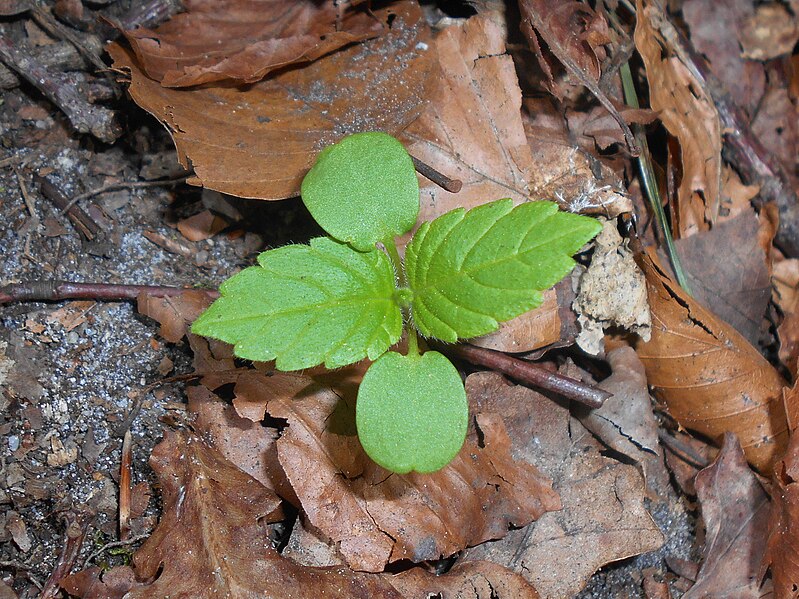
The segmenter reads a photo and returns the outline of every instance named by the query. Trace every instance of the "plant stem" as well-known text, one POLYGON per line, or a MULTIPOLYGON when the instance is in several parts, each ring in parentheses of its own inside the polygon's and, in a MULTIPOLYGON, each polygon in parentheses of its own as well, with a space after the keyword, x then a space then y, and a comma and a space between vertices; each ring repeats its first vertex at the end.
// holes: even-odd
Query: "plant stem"
POLYGON ((425 163, 416 157, 411 156, 416 171, 443 189, 451 193, 458 193, 462 188, 462 181, 455 179, 451 179, 425 163))
POLYGON ((394 269, 398 287, 403 288, 407 287, 407 280, 402 260, 400 256, 395 242, 393 238, 390 238, 382 242, 394 269))
POLYGON ((514 358, 503 353, 466 344, 454 345, 445 345, 441 344, 436 347, 444 353, 502 373, 524 384, 533 386, 556 393, 565 398, 579 402, 590 408, 599 408, 612 394, 605 391, 543 368, 537 364, 514 358))
MULTIPOLYGON (((176 296, 192 289, 188 288, 164 286, 128 285, 97 283, 78 283, 63 281, 32 281, 20 283, 10 284, 0 288, 0 305, 13 302, 50 301, 58 301, 70 299, 85 299, 110 301, 117 300, 135 300, 141 294, 157 297, 167 297, 176 296)), ((218 297, 217 290, 203 289, 212 298, 218 297)))
POLYGON ((418 356, 420 355, 418 339, 418 334, 415 328, 409 324, 406 326, 407 336, 407 344, 408 346, 406 355, 411 356, 418 356))
MULTIPOLYGON (((672 235, 664 212, 651 160, 647 139, 640 125, 633 125, 633 129, 637 143, 640 149, 638 161, 641 178, 646 195, 655 214, 656 222, 660 225, 669 258, 678 282, 683 289, 690 295, 692 295, 688 281, 682 268, 681 262, 675 248, 672 235)), ((634 108, 639 109, 639 104, 630 69, 629 61, 621 66, 620 71, 624 93, 626 103, 634 108)))

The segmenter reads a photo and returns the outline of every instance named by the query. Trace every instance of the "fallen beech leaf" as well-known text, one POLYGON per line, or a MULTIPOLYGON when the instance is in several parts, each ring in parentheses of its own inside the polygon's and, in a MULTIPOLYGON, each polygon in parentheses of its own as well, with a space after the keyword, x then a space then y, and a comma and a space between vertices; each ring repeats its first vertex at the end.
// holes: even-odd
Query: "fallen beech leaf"
POLYGON ((563 86, 556 83, 552 67, 542 53, 538 35, 544 41, 548 49, 575 79, 588 89, 617 122, 623 133, 629 148, 636 149, 634 138, 627 124, 607 95, 599 87, 600 65, 606 54, 603 46, 611 41, 607 23, 603 17, 585 4, 572 0, 519 0, 522 19, 521 27, 543 70, 547 76, 550 89, 555 96, 561 99, 566 95, 563 86))
POLYGON ((764 566, 770 566, 776 597, 795 599, 799 598, 799 439, 795 429, 799 423, 799 386, 795 386, 784 391, 784 400, 791 430, 790 442, 786 453, 776 465, 774 470, 772 494, 772 506, 768 529, 769 533, 764 561, 764 566))
POLYGON ((134 56, 117 43, 107 47, 116 67, 131 71, 130 93, 136 103, 162 121, 173 137, 181 164, 187 168, 192 163, 196 176, 188 182, 241 197, 275 200, 298 195, 302 178, 321 149, 349 134, 361 131, 383 131, 395 135, 416 118, 424 107, 425 87, 434 59, 428 31, 418 5, 410 0, 376 12, 381 20, 394 16, 389 30, 381 37, 355 45, 320 59, 302 68, 290 69, 249 86, 200 87, 188 89, 171 89, 146 76, 134 56))
POLYGON ((525 98, 523 113, 525 133, 528 140, 536 167, 532 172, 530 180, 531 196, 536 199, 552 199, 558 202, 564 210, 586 214, 593 214, 614 218, 620 214, 633 211, 631 199, 626 195, 620 178, 625 170, 622 162, 617 172, 610 166, 608 157, 603 155, 601 160, 585 149, 574 144, 573 137, 579 133, 568 129, 566 120, 550 98, 525 98))
POLYGON ((557 509, 560 504, 548 481, 530 464, 514 462, 508 453, 510 443, 500 417, 493 413, 476 411, 465 445, 453 462, 435 474, 390 474, 367 459, 355 435, 354 405, 331 391, 322 388, 291 399, 276 398, 268 403, 270 416, 286 419, 289 425, 277 443, 280 463, 299 498, 309 523, 337 543, 340 553, 355 570, 381 571, 387 563, 404 559, 419 561, 438 559, 489 539, 502 537, 511 525, 522 526, 548 510, 557 509))
POLYGON ((436 98, 403 133, 401 138, 406 144, 410 153, 448 176, 462 181, 464 187, 456 194, 447 192, 428 181, 422 179, 420 222, 431 220, 457 207, 469 208, 502 198, 511 197, 517 203, 528 199, 528 182, 535 167, 525 135, 520 114, 521 92, 512 58, 506 53, 504 37, 500 28, 489 19, 478 16, 440 31, 435 41, 440 76, 432 96, 436 98))
POLYGON ((709 228, 706 223, 714 223, 719 211, 721 178, 721 135, 719 117, 712 99, 683 63, 669 51, 669 42, 658 32, 658 22, 666 17, 660 8, 652 1, 636 0, 637 16, 635 43, 645 65, 649 87, 651 108, 659 113, 660 118, 666 128, 679 142, 681 150, 682 176, 677 194, 678 210, 678 222, 675 226, 681 237, 709 228))
POLYGON ((612 369, 612 375, 598 384, 601 388, 614 394, 599 409, 580 411, 578 417, 583 425, 611 448, 643 464, 650 457, 661 453, 658 438, 658 424, 653 413, 643 366, 632 348, 628 346, 622 346, 609 351, 606 358, 612 369))
POLYGON ((164 505, 163 515, 156 530, 134 555, 132 568, 121 566, 104 573, 101 581, 98 567, 67 577, 62 584, 71 593, 86 599, 148 599, 155 597, 174 597, 247 599, 254 597, 269 599, 293 599, 304 597, 402 598, 384 577, 360 574, 341 568, 306 568, 280 556, 272 547, 264 524, 280 503, 279 499, 256 481, 233 466, 197 437, 180 432, 168 432, 163 442, 154 449, 150 462, 161 483, 164 505))
POLYGON ((646 370, 647 379, 674 418, 684 426, 718 440, 725 432, 733 432, 740 438, 749 462, 760 471, 768 471, 776 458, 784 451, 788 436, 784 410, 781 404, 781 391, 785 383, 775 369, 735 330, 718 319, 690 297, 646 255, 636 255, 636 260, 646 276, 649 302, 653 321, 651 341, 636 343, 636 350, 646 370))
POLYGON ((764 61, 791 53, 799 38, 799 21, 795 15, 791 15, 783 5, 777 2, 758 5, 753 15, 748 15, 738 33, 738 38, 742 47, 742 57, 754 60, 764 61))
POLYGON ((197 415, 193 426, 222 456, 244 472, 251 476, 269 490, 275 491, 270 473, 273 466, 270 462, 270 452, 278 435, 276 430, 238 416, 232 407, 226 404, 217 396, 203 387, 196 386, 187 388, 188 409, 197 415))
POLYGON ((466 563, 458 563, 448 572, 441 576, 435 576, 428 572, 417 568, 404 572, 390 579, 391 584, 401 592, 405 597, 412 598, 440 597, 444 599, 539 599, 539 594, 523 577, 499 565, 486 561, 475 561, 466 563))
POLYGON ((137 308, 139 312, 159 322, 161 326, 159 334, 170 343, 178 343, 188 332, 191 324, 211 303, 213 299, 207 292, 187 289, 179 295, 171 297, 157 297, 141 294, 137 299, 137 308))
POLYGON ((746 597, 759 598, 761 561, 765 550, 769 509, 768 496, 746 462, 744 454, 734 435, 727 432, 720 453, 712 465, 698 473, 695 482, 706 531, 705 545, 703 551, 703 562, 694 586, 684 595, 684 599, 746 597))
POLYGON ((651 319, 646 294, 646 285, 643 275, 636 265, 632 253, 616 229, 615 219, 603 222, 603 229, 595 239, 596 248, 590 265, 580 278, 578 293, 573 305, 578 314, 580 329, 576 342, 588 354, 597 355, 604 349, 604 328, 618 327, 637 334, 644 340, 650 339, 651 319))
POLYGON ((774 263, 772 281, 774 286, 773 295, 773 300, 783 314, 783 319, 778 328, 777 333, 780 344, 779 355, 780 360, 787 366, 790 372, 796 372, 799 355, 799 259, 787 259, 774 263))
POLYGON ((154 31, 143 28, 123 32, 148 76, 166 87, 183 87, 228 80, 240 83, 254 83, 277 68, 300 62, 310 62, 345 45, 379 35, 383 24, 364 9, 342 4, 340 30, 337 30, 336 16, 337 8, 334 3, 303 0, 287 4, 282 0, 264 0, 254 3, 243 0, 185 0, 185 11, 176 15, 154 31))
POLYGON ((686 0, 683 5, 683 16, 689 28, 691 41, 694 47, 709 59, 714 74, 720 79, 737 104, 752 115, 757 109, 757 105, 764 91, 766 79, 763 65, 747 60, 742 57, 739 41, 747 23, 755 14, 752 0, 728 0, 722 4, 711 0, 686 0))
POLYGON ((764 318, 771 294, 771 284, 766 254, 758 243, 759 222, 752 209, 734 218, 720 222, 710 231, 703 231, 675 242, 676 247, 694 297, 699 303, 712 308, 714 314, 733 327, 753 345, 757 344, 764 330, 764 318))
POLYGON ((93 301, 87 300, 85 301, 76 301, 70 302, 50 314, 47 318, 47 322, 52 323, 59 323, 68 332, 86 322, 86 315, 97 303, 93 301))
POLYGON ((532 583, 542 597, 557 599, 574 596, 585 584, 589 577, 604 564, 656 549, 662 544, 663 537, 644 506, 645 485, 636 467, 602 456, 603 446, 569 414, 568 410, 549 399, 523 386, 509 384, 502 376, 495 373, 476 373, 467 378, 467 393, 476 410, 493 410, 502 413, 512 440, 512 456, 518 460, 534 460, 552 477, 563 504, 562 510, 545 513, 535 522, 523 528, 510 531, 503 539, 466 550, 465 560, 488 560, 508 567, 532 583))
POLYGON ((188 240, 194 242, 209 239, 224 229, 228 224, 224 219, 214 214, 208 209, 190 217, 180 220, 177 225, 179 232, 188 240))

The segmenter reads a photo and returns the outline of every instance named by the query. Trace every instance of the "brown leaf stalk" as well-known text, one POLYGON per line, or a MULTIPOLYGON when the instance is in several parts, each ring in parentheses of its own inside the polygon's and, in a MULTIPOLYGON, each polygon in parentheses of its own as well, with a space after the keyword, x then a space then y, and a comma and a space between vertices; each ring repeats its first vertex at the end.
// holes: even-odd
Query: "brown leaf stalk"
POLYGON ((451 193, 457 193, 461 190, 463 185, 462 181, 455 179, 451 179, 446 176, 416 157, 411 156, 416 171, 443 189, 451 193))
POLYGON ((466 344, 448 346, 440 345, 436 348, 451 356, 459 358, 476 365, 483 366, 492 370, 503 373, 519 382, 553 392, 565 398, 579 402, 591 408, 599 408, 612 394, 602 390, 554 372, 549 371, 534 363, 514 358, 503 353, 466 344))
MULTIPOLYGON (((62 281, 32 281, 20 283, 13 283, 0 288, 0 305, 7 303, 40 301, 45 302, 59 301, 71 299, 88 299, 105 301, 126 300, 136 300, 140 294, 148 295, 154 297, 168 297, 177 296, 186 291, 186 288, 165 286, 130 285, 118 284, 94 283, 85 283, 62 281)), ((217 291, 208 289, 204 291, 214 298, 219 296, 217 291)))

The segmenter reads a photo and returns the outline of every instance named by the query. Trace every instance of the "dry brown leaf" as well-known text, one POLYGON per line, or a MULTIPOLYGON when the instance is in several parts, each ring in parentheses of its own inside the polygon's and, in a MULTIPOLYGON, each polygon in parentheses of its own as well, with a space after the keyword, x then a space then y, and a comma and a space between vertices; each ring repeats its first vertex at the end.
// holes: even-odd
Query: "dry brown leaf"
POLYGON ((608 352, 607 358, 613 374, 599 383, 599 387, 613 394, 600 408, 593 410, 581 410, 576 414, 582 424, 609 447, 639 463, 650 487, 654 489, 665 488, 668 484, 668 478, 663 461, 663 455, 658 438, 658 424, 653 412, 644 369, 634 350, 628 346, 622 346, 608 352))
POLYGON ((472 410, 473 420, 464 449, 447 467, 433 474, 393 474, 377 466, 366 457, 355 435, 354 404, 325 388, 319 388, 313 393, 307 391, 292 399, 275 398, 267 404, 269 415, 288 420, 288 426, 277 443, 280 463, 299 498, 309 523, 337 543, 340 553, 355 570, 382 571, 386 563, 401 560, 421 561, 438 559, 489 539, 502 537, 511 525, 521 526, 560 504, 547 479, 531 464, 514 462, 509 455, 510 443, 500 417, 494 413, 472 410))
POLYGON ((698 599, 759 598, 761 561, 765 550, 769 510, 768 496, 746 462, 743 452, 734 435, 727 432, 719 455, 713 463, 697 475, 695 483, 706 531, 703 560, 695 585, 684 595, 684 599, 698 599))
POLYGON ((47 322, 52 323, 58 323, 64 327, 65 331, 71 331, 87 321, 87 314, 96 304, 96 302, 88 300, 69 302, 64 306, 52 312, 47 318, 47 322))
POLYGON ((708 228, 708 223, 714 223, 719 212, 722 162, 721 155, 722 144, 719 117, 712 99, 679 58, 670 53, 668 41, 659 34, 657 23, 666 18, 655 2, 636 0, 637 18, 635 33, 635 43, 646 67, 651 108, 656 111, 667 130, 678 140, 681 150, 682 176, 677 194, 678 210, 678 222, 675 228, 683 237, 708 228))
POLYGON ((171 297, 158 297, 142 294, 137 298, 137 308, 140 313, 152 318, 160 323, 159 333, 163 338, 172 343, 178 343, 188 332, 191 324, 211 303, 213 299, 206 291, 186 290, 179 295, 171 297))
POLYGON ((510 384, 497 373, 476 373, 467 378, 467 393, 478 410, 495 410, 502 413, 512 440, 512 455, 516 460, 534 461, 552 478, 563 503, 563 510, 546 513, 533 524, 510 532, 502 539, 467 550, 466 559, 488 560, 508 567, 532 583, 542 597, 556 599, 574 596, 596 570, 607 563, 656 549, 662 544, 663 537, 647 512, 643 502, 645 491, 643 480, 636 468, 601 455, 604 448, 577 420, 570 418, 568 409, 525 387, 510 384))
POLYGON ((244 472, 251 476, 269 490, 274 491, 271 473, 274 467, 269 461, 274 458, 274 451, 270 454, 278 434, 276 430, 251 421, 237 415, 232 407, 221 401, 219 397, 203 387, 196 386, 187 388, 188 409, 197 415, 193 426, 222 456, 244 472))
POLYGON ((201 241, 212 237, 224 229, 228 224, 224 219, 208 210, 203 211, 187 218, 181 220, 177 223, 177 227, 180 233, 188 240, 194 242, 201 241))
POLYGON ((788 368, 790 372, 796 372, 799 358, 799 259, 787 259, 774 263, 772 281, 774 286, 773 293, 773 300, 783 314, 783 319, 777 330, 777 335, 780 343, 779 358, 788 368))
POLYGON ((391 584, 410 599, 436 597, 443 599, 539 599, 538 593, 524 578, 499 565, 485 561, 481 562, 475 561, 466 563, 458 563, 448 572, 441 576, 436 576, 426 571, 416 568, 402 573, 390 579, 391 584))
POLYGON ((597 355, 603 350, 604 328, 619 327, 639 335, 644 339, 650 339, 651 320, 646 294, 646 285, 643 275, 636 265, 632 253, 616 229, 615 219, 603 222, 603 229, 595 239, 596 248, 590 265, 580 278, 578 293, 573 305, 578 314, 580 329, 576 342, 588 354, 597 355))
POLYGON ((777 2, 771 2, 757 6, 753 15, 749 15, 745 20, 742 27, 738 31, 738 38, 742 47, 742 57, 754 60, 767 60, 791 53, 799 38, 799 15, 791 15, 783 5, 777 2))
POLYGON ((524 103, 524 121, 525 133, 531 148, 535 165, 530 181, 530 194, 533 199, 546 199, 557 201, 564 210, 586 214, 595 214, 614 219, 619 214, 632 212, 632 202, 625 194, 619 175, 607 163, 607 156, 600 161, 588 151, 575 145, 572 132, 567 129, 567 121, 554 105, 551 98, 527 98, 524 103))
POLYGON ((747 113, 753 114, 765 88, 765 73, 762 65, 742 58, 739 40, 747 22, 755 13, 752 0, 730 0, 720 3, 713 0, 686 0, 683 4, 683 16, 690 30, 691 42, 696 49, 709 59, 714 74, 719 78, 735 100, 736 104, 745 109, 747 113))
POLYGON ((228 80, 238 83, 254 83, 276 69, 296 63, 309 62, 348 44, 379 35, 383 29, 383 24, 362 7, 350 8, 349 3, 341 7, 340 31, 336 29, 337 6, 332 2, 318 2, 303 0, 287 3, 282 0, 262 0, 255 2, 244 0, 184 0, 185 12, 177 14, 154 31, 142 28, 124 32, 147 76, 167 87, 183 87, 228 80))
POLYGON ((136 103, 159 119, 169 130, 176 145, 179 159, 184 167, 193 166, 196 176, 188 182, 241 197, 275 200, 299 195, 300 182, 322 148, 353 132, 380 130, 395 135, 416 118, 425 106, 427 80, 434 62, 428 29, 416 2, 405 1, 377 12, 382 20, 394 14, 390 29, 381 37, 355 45, 320 59, 302 68, 294 68, 249 86, 202 87, 187 89, 170 89, 147 77, 132 54, 116 43, 107 47, 117 68, 131 71, 130 93, 136 103))
POLYGON ((785 383, 775 369, 735 330, 721 321, 690 297, 647 256, 637 255, 636 260, 646 276, 649 302, 652 315, 652 336, 650 341, 637 343, 636 350, 646 370, 648 380, 673 417, 684 426, 718 440, 726 432, 734 432, 741 441, 749 462, 762 472, 768 471, 787 444, 787 426, 781 401, 781 391, 785 383))
POLYGON ((769 526, 769 534, 764 566, 770 566, 776 597, 795 599, 799 598, 799 437, 796 433, 796 428, 799 424, 799 384, 790 389, 785 389, 784 400, 791 430, 791 439, 786 453, 775 466, 772 493, 772 505, 769 526))
POLYGON ((712 230, 700 232, 687 238, 677 240, 675 244, 694 298, 735 329, 755 347, 768 325, 764 318, 771 294, 771 283, 766 254, 759 244, 758 235, 760 223, 752 208, 747 212, 741 213, 737 217, 719 222, 712 230))
POLYGON ((604 45, 611 41, 607 23, 603 17, 586 4, 572 0, 519 0, 522 19, 521 28, 548 79, 549 88, 555 96, 562 99, 565 95, 565 87, 554 79, 553 67, 542 52, 538 37, 544 41, 547 48, 576 80, 593 94, 616 121, 631 149, 636 147, 632 132, 608 96, 600 88, 599 83, 601 63, 606 56, 604 45))
POLYGON ((518 202, 526 200, 529 194, 528 182, 535 167, 525 135, 520 114, 521 92, 512 58, 506 52, 503 33, 495 23, 484 17, 473 17, 461 24, 448 27, 439 33, 435 41, 440 77, 432 94, 435 99, 403 133, 402 137, 410 153, 452 178, 460 179, 464 187, 456 194, 447 192, 427 181, 422 180, 420 221, 430 220, 457 207, 469 208, 508 196, 518 202))
POLYGON ((150 461, 161 483, 164 505, 163 515, 156 530, 134 555, 132 567, 116 567, 100 576, 100 568, 93 568, 67 578, 62 586, 71 593, 85 599, 150 599, 156 597, 172 597, 249 599, 255 597, 267 599, 298 599, 315 596, 365 598, 383 597, 397 599, 402 597, 384 577, 356 573, 343 568, 306 568, 280 556, 272 547, 265 524, 280 504, 279 499, 250 476, 240 471, 197 437, 180 432, 169 432, 162 443, 154 449, 150 461))
POLYGON ((799 186, 799 172, 796 167, 799 162, 799 104, 792 100, 786 87, 775 86, 769 89, 764 95, 752 124, 752 131, 770 154, 780 161, 785 168, 788 178, 794 185, 799 186))

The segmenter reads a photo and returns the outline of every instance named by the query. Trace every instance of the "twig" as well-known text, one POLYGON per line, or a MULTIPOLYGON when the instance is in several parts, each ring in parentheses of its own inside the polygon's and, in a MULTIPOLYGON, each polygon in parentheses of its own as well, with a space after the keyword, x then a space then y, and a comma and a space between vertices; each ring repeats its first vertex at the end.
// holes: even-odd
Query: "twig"
POLYGON ((690 41, 665 16, 656 20, 659 31, 672 46, 680 59, 696 78, 700 80, 711 95, 719 115, 721 128, 724 134, 725 157, 741 175, 745 183, 760 185, 760 195, 765 203, 773 200, 779 211, 779 228, 774 242, 790 257, 799 257, 799 200, 783 165, 773 158, 750 128, 750 119, 731 97, 720 80, 713 74, 707 62, 695 49, 690 41))
POLYGON ((121 18, 116 25, 122 30, 131 30, 137 27, 147 27, 152 28, 166 20, 184 8, 180 0, 153 0, 138 7, 134 2, 132 11, 121 18))
POLYGON ((91 50, 68 28, 59 23, 47 10, 36 4, 32 8, 31 15, 34 21, 46 31, 55 38, 67 41, 83 56, 85 60, 91 64, 99 71, 107 71, 107 66, 97 52, 91 50))
POLYGON ((462 181, 455 179, 451 179, 433 168, 417 158, 412 156, 415 169, 422 175, 443 189, 451 193, 458 193, 462 188, 462 181))
MULTIPOLYGON (((33 60, 47 68, 53 69, 57 71, 78 70, 86 66, 84 61, 75 48, 69 42, 58 42, 42 47, 35 47, 30 49, 33 60)), ((0 90, 8 90, 18 87, 21 83, 19 77, 12 71, 0 64, 0 90)))
POLYGON ((38 175, 34 175, 34 182, 38 184, 42 194, 60 209, 65 211, 67 216, 80 233, 89 241, 95 240, 101 233, 101 228, 93 219, 78 206, 73 206, 68 208, 69 201, 63 193, 51 182, 47 179, 38 175))
POLYGON ((452 356, 463 359, 473 364, 485 367, 502 373, 520 382, 556 393, 565 398, 579 402, 590 408, 599 408, 612 394, 605 391, 543 368, 534 363, 521 360, 496 351, 465 344, 458 345, 436 345, 437 349, 452 356))
POLYGON ((119 528, 120 540, 124 541, 128 540, 130 533, 130 526, 129 522, 130 518, 131 500, 132 440, 132 436, 129 429, 124 434, 121 456, 119 487, 119 528))
POLYGON ((136 181, 111 183, 96 189, 92 190, 73 196, 61 211, 65 213, 78 202, 85 199, 111 191, 126 189, 132 189, 154 187, 165 186, 185 182, 188 176, 183 176, 178 178, 152 181, 136 181))
POLYGON ((150 534, 145 534, 141 535, 135 536, 123 541, 115 541, 107 543, 89 555, 84 561, 81 569, 85 569, 91 561, 103 553, 110 549, 121 547, 129 546, 148 538, 150 534))
POLYGON ((95 514, 87 512, 68 512, 62 517, 66 524, 65 537, 58 560, 55 568, 46 582, 39 599, 54 599, 60 595, 60 581, 69 574, 77 559, 90 523, 95 514))
POLYGON ((169 252, 191 259, 195 254, 195 250, 185 244, 173 239, 169 239, 163 235, 153 231, 145 231, 141 234, 152 243, 164 249, 169 252))
POLYGON ((115 113, 105 108, 93 105, 79 95, 76 86, 69 83, 63 74, 54 72, 35 61, 27 45, 12 42, 4 29, 0 27, 0 60, 39 90, 60 109, 64 112, 77 131, 83 133, 90 133, 102 141, 112 143, 121 135, 122 129, 116 121, 115 113))
POLYGON ((16 166, 14 166, 13 170, 17 179, 21 194, 31 217, 36 223, 40 222, 40 219, 23 178, 16 166))
MULTIPOLYGON (((173 297, 182 294, 188 288, 177 287, 94 283, 84 283, 61 281, 31 281, 20 283, 13 283, 0 288, 0 305, 13 302, 50 302, 71 299, 89 299, 101 301, 136 300, 140 293, 154 297, 173 297)), ((201 289, 213 298, 218 297, 218 291, 207 289, 201 289)))

